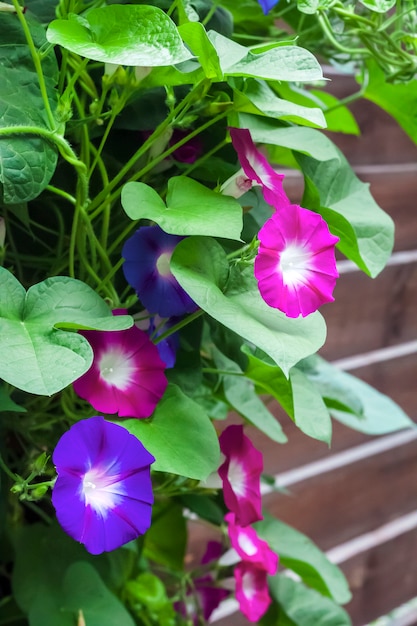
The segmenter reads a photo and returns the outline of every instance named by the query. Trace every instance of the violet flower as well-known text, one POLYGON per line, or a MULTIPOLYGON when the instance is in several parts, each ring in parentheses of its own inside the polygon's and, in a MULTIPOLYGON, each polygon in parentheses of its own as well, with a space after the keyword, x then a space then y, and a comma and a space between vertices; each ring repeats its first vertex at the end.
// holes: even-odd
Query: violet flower
MULTIPOLYGON (((287 206, 290 202, 284 190, 282 182, 285 176, 276 172, 268 162, 266 158, 256 149, 248 129, 229 128, 231 139, 246 177, 251 181, 261 185, 265 201, 276 208, 287 206)), ((247 191, 247 183, 238 177, 237 183, 240 189, 247 191)), ((228 195, 234 195, 232 192, 228 195)))
POLYGON ((234 575, 236 583, 236 588, 235 593, 236 599, 239 603, 240 610, 249 621, 257 623, 267 610, 271 602, 267 581, 267 571, 248 561, 243 561, 234 568, 234 575))
POLYGON ((265 15, 277 4, 278 4, 279 0, 258 0, 259 3, 265 15))
POLYGON ((219 467, 218 471, 223 483, 223 495, 226 506, 235 514, 236 523, 243 527, 262 519, 261 507, 260 478, 263 468, 263 454, 255 448, 250 440, 244 433, 242 425, 231 425, 224 430, 219 439, 220 449, 226 458, 223 464, 219 467))
POLYGON ((113 550, 145 533, 150 526, 153 497, 150 473, 150 466, 155 460, 138 439, 121 426, 106 421, 100 415, 76 423, 60 438, 53 454, 53 459, 58 475, 53 491, 52 500, 59 523, 72 538, 84 544, 88 552, 95 554, 113 550))
POLYGON ((98 411, 110 414, 116 413, 121 417, 147 418, 152 414, 157 404, 164 394, 167 384, 167 380, 164 373, 165 367, 156 347, 145 332, 134 326, 126 330, 118 331, 79 331, 90 342, 94 355, 93 364, 86 373, 73 383, 74 389, 78 395, 89 402, 98 411))
POLYGON ((123 270, 126 280, 135 290, 142 303, 149 312, 155 313, 162 317, 179 316, 196 311, 197 306, 179 284, 170 270, 170 260, 176 245, 184 238, 180 236, 167 234, 158 226, 148 226, 139 228, 125 243, 122 252, 124 259, 123 270))
POLYGON ((268 305, 278 309, 290 317, 306 316, 317 310, 323 303, 333 301, 333 292, 338 274, 335 257, 335 246, 339 239, 330 233, 328 226, 320 215, 296 205, 290 205, 273 214, 266 222, 259 232, 260 245, 255 261, 254 270, 261 296, 268 305))

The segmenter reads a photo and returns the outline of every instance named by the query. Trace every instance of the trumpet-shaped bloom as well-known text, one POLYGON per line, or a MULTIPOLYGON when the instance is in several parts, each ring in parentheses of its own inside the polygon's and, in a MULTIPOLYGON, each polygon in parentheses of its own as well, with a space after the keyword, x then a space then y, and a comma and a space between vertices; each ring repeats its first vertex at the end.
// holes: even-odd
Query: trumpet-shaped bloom
POLYGON ((224 430, 219 439, 221 450, 226 457, 224 463, 220 466, 218 471, 223 483, 223 493, 225 504, 235 515, 236 523, 242 527, 262 519, 261 507, 260 478, 263 468, 263 454, 255 448, 249 438, 244 434, 242 425, 231 425, 224 430))
POLYGON ((266 571, 267 573, 272 575, 276 573, 278 565, 278 556, 270 548, 267 542, 259 538, 254 528, 250 526, 242 527, 237 525, 234 513, 229 513, 224 517, 228 525, 228 532, 232 547, 235 550, 242 560, 250 562, 266 571))
MULTIPOLYGON (((264 198, 267 203, 276 208, 283 207, 290 204, 289 200, 284 190, 282 182, 284 178, 284 174, 278 174, 272 167, 264 156, 256 149, 248 129, 229 128, 233 146, 237 152, 240 163, 247 178, 257 183, 262 186, 264 198)), ((242 180, 241 182, 242 189, 244 186, 242 180)))
POLYGON ((150 466, 155 460, 138 439, 121 426, 107 422, 100 415, 76 423, 60 438, 53 454, 53 459, 58 475, 52 494, 52 501, 56 511, 57 519, 67 534, 77 541, 82 542, 90 553, 95 554, 113 550, 145 533, 150 526, 153 497, 150 473, 150 466))
POLYGON ((258 0, 259 3, 264 13, 265 14, 267 14, 277 3, 278 5, 279 0, 258 0))
POLYGON ((120 331, 81 331, 82 335, 87 339, 93 349, 94 357, 92 365, 86 373, 73 383, 74 389, 78 395, 89 402, 98 411, 110 414, 116 413, 121 417, 145 418, 150 416, 164 393, 167 385, 167 380, 164 373, 165 367, 156 347, 145 332, 134 326, 129 329, 120 331))
POLYGON ((195 311, 198 307, 179 284, 170 270, 170 260, 176 246, 184 237, 167 234, 159 226, 148 226, 140 228, 125 242, 122 252, 124 259, 123 269, 126 280, 135 290, 142 303, 149 312, 157 314, 162 317, 180 316, 195 311))
POLYGON ((300 315, 304 317, 315 311, 323 304, 334 300, 332 293, 338 276, 335 257, 335 248, 338 238, 330 233, 327 224, 320 215, 296 205, 290 205, 275 213, 267 221, 259 232, 260 245, 256 259, 254 269, 261 296, 269 306, 279 309, 289 317, 294 318, 300 315))
POLYGON ((243 561, 234 568, 234 575, 236 583, 236 590, 235 592, 236 598, 239 603, 240 610, 249 621, 254 622, 258 622, 268 608, 271 602, 267 582, 267 571, 248 561, 243 561))

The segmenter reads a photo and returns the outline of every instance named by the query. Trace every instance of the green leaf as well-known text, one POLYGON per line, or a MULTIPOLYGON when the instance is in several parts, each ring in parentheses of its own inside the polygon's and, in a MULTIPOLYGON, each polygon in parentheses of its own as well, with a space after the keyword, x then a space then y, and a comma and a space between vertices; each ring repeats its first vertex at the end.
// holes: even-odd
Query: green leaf
POLYGON ((130 66, 166 66, 182 62, 192 57, 183 44, 175 24, 161 9, 151 6, 129 5, 115 5, 90 9, 83 17, 71 13, 68 20, 60 19, 52 21, 47 31, 47 38, 50 43, 57 44, 81 56, 97 61, 130 66))
POLYGON ((368 60, 367 65, 369 79, 364 94, 365 98, 375 103, 393 117, 414 142, 417 144, 417 117, 414 112, 417 110, 417 79, 410 80, 405 83, 387 83, 385 75, 374 60, 368 60))
POLYGON ((345 256, 355 262, 359 268, 372 277, 376 276, 384 267, 391 254, 394 242, 394 224, 389 215, 383 211, 375 201, 370 192, 368 183, 364 183, 357 178, 344 156, 339 150, 338 157, 324 162, 320 162, 314 159, 301 155, 297 157, 306 178, 307 188, 313 185, 313 195, 318 191, 321 205, 319 211, 328 224, 331 232, 341 238, 337 246, 345 256))
POLYGON ((279 574, 269 580, 269 587, 272 598, 278 605, 276 608, 278 614, 276 619, 266 620, 269 626, 280 625, 283 623, 283 618, 282 613, 291 620, 291 625, 298 626, 351 626, 352 623, 349 616, 346 611, 329 599, 325 597, 316 591, 308 588, 284 575, 279 574))
POLYGON ((296 367, 292 367, 288 381, 281 370, 275 365, 267 363, 256 355, 252 354, 248 348, 244 347, 243 350, 248 357, 248 364, 245 374, 250 379, 262 390, 270 394, 278 401, 294 422, 304 433, 311 437, 327 443, 331 442, 332 428, 329 412, 319 392, 306 376, 296 367))
POLYGON ((270 89, 266 83, 251 79, 247 79, 244 84, 242 91, 236 89, 234 101, 235 105, 235 110, 255 114, 261 114, 274 119, 281 119, 300 124, 312 124, 323 128, 326 127, 326 121, 320 108, 306 107, 280 98, 270 89))
POLYGON ((168 183, 167 206, 153 189, 143 183, 135 182, 128 183, 124 186, 121 199, 124 210, 130 218, 135 220, 145 218, 155 221, 164 231, 170 234, 185 235, 202 235, 239 240, 243 224, 242 219, 242 209, 239 203, 233 198, 213 191, 193 180, 183 176, 171 178, 168 183))
POLYGON ((187 532, 186 521, 183 514, 183 507, 178 504, 174 504, 171 502, 161 510, 154 507, 152 524, 145 536, 144 551, 144 555, 148 558, 171 569, 178 570, 182 570, 184 566, 184 561, 187 539, 187 532))
POLYGON ((326 331, 323 317, 317 312, 306 318, 290 319, 279 311, 268 306, 261 298, 252 270, 245 274, 238 274, 223 294, 224 277, 227 272, 228 263, 226 255, 221 247, 215 240, 199 237, 191 237, 179 243, 171 259, 171 270, 181 285, 198 305, 212 317, 267 353, 287 375, 293 365, 306 356, 315 353, 324 342, 326 331))
MULTIPOLYGON (((57 159, 57 151, 53 144, 40 134, 51 130, 31 54, 22 29, 16 16, 10 13, 0 12, 0 28, 2 35, 0 50, 0 179, 4 203, 15 204, 30 200, 38 196, 49 182, 55 170, 57 159), (24 127, 28 129, 24 134, 16 132, 18 127, 24 127)), ((49 53, 43 60, 42 65, 48 101, 53 112, 56 108, 58 99, 55 87, 58 70, 55 54, 49 53)), ((36 48, 41 48, 45 43, 45 33, 43 27, 28 16, 27 20, 36 48)))
POLYGON ((301 12, 307 14, 312 14, 316 13, 319 6, 321 4, 319 0, 297 0, 297 9, 301 12))
POLYGON ((176 474, 199 480, 205 480, 210 473, 216 470, 219 464, 219 446, 216 431, 201 406, 183 394, 179 388, 170 384, 151 418, 146 420, 128 419, 118 423, 136 436, 156 459, 152 467, 153 470, 176 474))
POLYGON ((66 277, 53 277, 31 287, 27 293, 14 276, 4 268, 0 268, 0 350, 4 356, 0 363, 0 378, 20 389, 34 394, 51 395, 66 387, 89 369, 93 357, 92 350, 86 339, 79 334, 66 332, 60 329, 78 329, 121 330, 130 327, 134 321, 128 316, 113 316, 107 304, 89 287, 80 281, 66 277))
POLYGON ((15 403, 11 398, 9 394, 4 385, 0 385, 0 412, 7 411, 14 412, 18 412, 22 413, 27 411, 27 409, 15 403))
POLYGON ((213 45, 210 40, 204 27, 200 22, 193 22, 189 22, 181 25, 178 30, 182 38, 192 51, 197 57, 204 71, 206 77, 215 81, 221 81, 223 77, 217 53, 213 45))
POLYGON ((307 50, 295 45, 283 45, 281 41, 278 45, 263 52, 255 52, 230 40, 215 32, 210 30, 209 37, 217 52, 222 70, 225 76, 242 76, 260 78, 267 80, 275 80, 303 82, 309 82, 323 79, 321 66, 313 55, 307 50))
POLYGON ((339 604, 347 603, 351 597, 346 578, 338 567, 330 562, 324 553, 309 539, 303 534, 279 520, 274 518, 269 515, 265 515, 264 520, 254 525, 260 537, 267 541, 273 551, 279 555, 281 565, 290 569, 297 573, 306 584, 324 595, 332 598, 339 604))
POLYGON ((339 370, 317 355, 306 363, 311 363, 312 369, 304 371, 312 383, 323 389, 324 385, 343 390, 342 400, 347 396, 355 396, 360 404, 361 411, 355 412, 351 402, 351 411, 331 409, 331 413, 333 417, 351 428, 370 435, 381 435, 416 426, 413 422, 398 405, 387 396, 379 392, 364 382, 348 373, 339 370))
POLYGON ((379 13, 385 13, 394 7, 396 3, 396 0, 359 0, 361 4, 365 6, 372 11, 379 13))
POLYGON ((77 619, 81 610, 86 623, 90 626, 134 626, 134 621, 122 604, 110 590, 106 587, 94 566, 85 561, 79 561, 70 565, 66 571, 61 588, 57 594, 51 589, 44 589, 43 594, 37 598, 31 609, 29 616, 31 626, 73 626, 77 619))
POLYGON ((274 441, 280 443, 284 443, 288 440, 278 421, 270 412, 256 393, 251 383, 243 376, 243 372, 235 362, 225 356, 215 347, 211 345, 211 350, 217 369, 231 371, 231 376, 224 374, 222 376, 224 392, 226 397, 232 408, 274 441))

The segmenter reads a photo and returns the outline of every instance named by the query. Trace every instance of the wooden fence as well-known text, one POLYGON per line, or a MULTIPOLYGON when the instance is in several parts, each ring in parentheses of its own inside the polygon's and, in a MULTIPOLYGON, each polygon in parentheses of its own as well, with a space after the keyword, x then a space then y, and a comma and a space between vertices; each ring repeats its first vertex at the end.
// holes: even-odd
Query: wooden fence
MULTIPOLYGON (((266 472, 277 476, 290 495, 273 493, 265 497, 265 509, 313 539, 346 574, 353 593, 353 600, 346 606, 355 626, 362 626, 417 596, 417 431, 411 429, 380 437, 369 437, 335 423, 332 449, 303 435, 277 407, 271 403, 289 438, 287 445, 277 446, 258 433, 252 432, 255 443, 264 451, 266 472)), ((370 102, 358 101, 351 106, 362 132, 360 137, 332 135, 332 139, 340 146, 361 179, 370 183, 375 200, 392 216, 396 224, 395 251, 388 266, 378 278, 372 280, 346 262, 335 291, 336 302, 322 308, 328 327, 328 338, 322 355, 390 396, 417 422, 417 148, 390 117, 370 102)), ((357 90, 352 79, 333 76, 331 91, 341 97, 357 90)), ((295 173, 286 178, 287 191, 293 200, 300 200, 303 181, 295 173)), ((217 622, 219 626, 244 626, 249 623, 238 613, 232 613, 217 622)), ((206 531, 194 529, 191 551, 198 551, 206 531)), ((417 609, 414 613, 401 624, 417 625, 417 609)))

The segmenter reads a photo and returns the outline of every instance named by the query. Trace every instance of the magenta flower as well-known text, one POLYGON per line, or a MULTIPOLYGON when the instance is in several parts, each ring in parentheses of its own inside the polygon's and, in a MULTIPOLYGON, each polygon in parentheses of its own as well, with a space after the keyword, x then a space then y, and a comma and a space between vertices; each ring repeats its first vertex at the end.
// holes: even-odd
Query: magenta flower
POLYGON ((74 389, 78 395, 89 402, 98 411, 109 414, 117 413, 121 417, 147 418, 152 414, 157 404, 164 394, 167 384, 167 380, 164 373, 165 367, 156 347, 145 332, 134 326, 129 329, 120 331, 79 331, 90 342, 94 355, 93 364, 86 373, 73 383, 74 389))
POLYGON ((261 507, 260 478, 263 468, 263 460, 262 453, 255 448, 250 440, 243 432, 243 426, 237 425, 231 425, 224 430, 219 439, 220 447, 226 458, 223 464, 219 467, 218 472, 223 482, 223 495, 226 506, 235 514, 236 523, 242 527, 262 519, 261 507))
MULTIPOLYGON (((248 179, 257 183, 262 186, 264 198, 267 203, 276 208, 288 206, 290 202, 284 190, 282 182, 284 178, 284 174, 278 174, 272 167, 267 160, 255 147, 248 129, 229 128, 230 133, 233 145, 238 155, 239 160, 248 179)), ((244 188, 244 183, 240 178, 240 187, 244 188)))
POLYGON ((276 573, 278 565, 278 557, 276 553, 271 550, 267 542, 259 538, 254 528, 250 526, 242 527, 236 524, 235 513, 229 513, 224 517, 228 525, 228 532, 232 547, 235 550, 242 560, 252 563, 272 575, 276 573))
POLYGON ((234 568, 234 575, 236 583, 236 589, 235 594, 236 598, 239 603, 240 610, 247 619, 252 622, 257 622, 263 616, 271 602, 267 582, 267 571, 247 561, 243 561, 234 568))
POLYGON ((113 550, 145 533, 150 526, 153 497, 150 473, 150 466, 155 460, 138 439, 121 426, 107 422, 100 415, 76 423, 60 438, 53 454, 53 459, 58 475, 53 491, 52 500, 59 523, 72 538, 84 544, 88 552, 95 554, 113 550))
POLYGON ((198 307, 179 284, 170 270, 170 260, 176 245, 184 238, 180 236, 167 234, 158 226, 149 226, 140 228, 125 242, 122 252, 125 261, 123 269, 126 280, 135 290, 142 303, 149 312, 157 314, 162 317, 178 316, 195 311, 198 307))
POLYGON ((304 317, 315 311, 323 304, 334 300, 332 295, 338 275, 335 257, 335 246, 339 239, 330 233, 328 226, 320 215, 296 205, 289 205, 285 209, 275 212, 258 233, 260 244, 254 267, 255 274, 262 298, 270 306, 278 309, 293 319, 300 314, 304 317))

